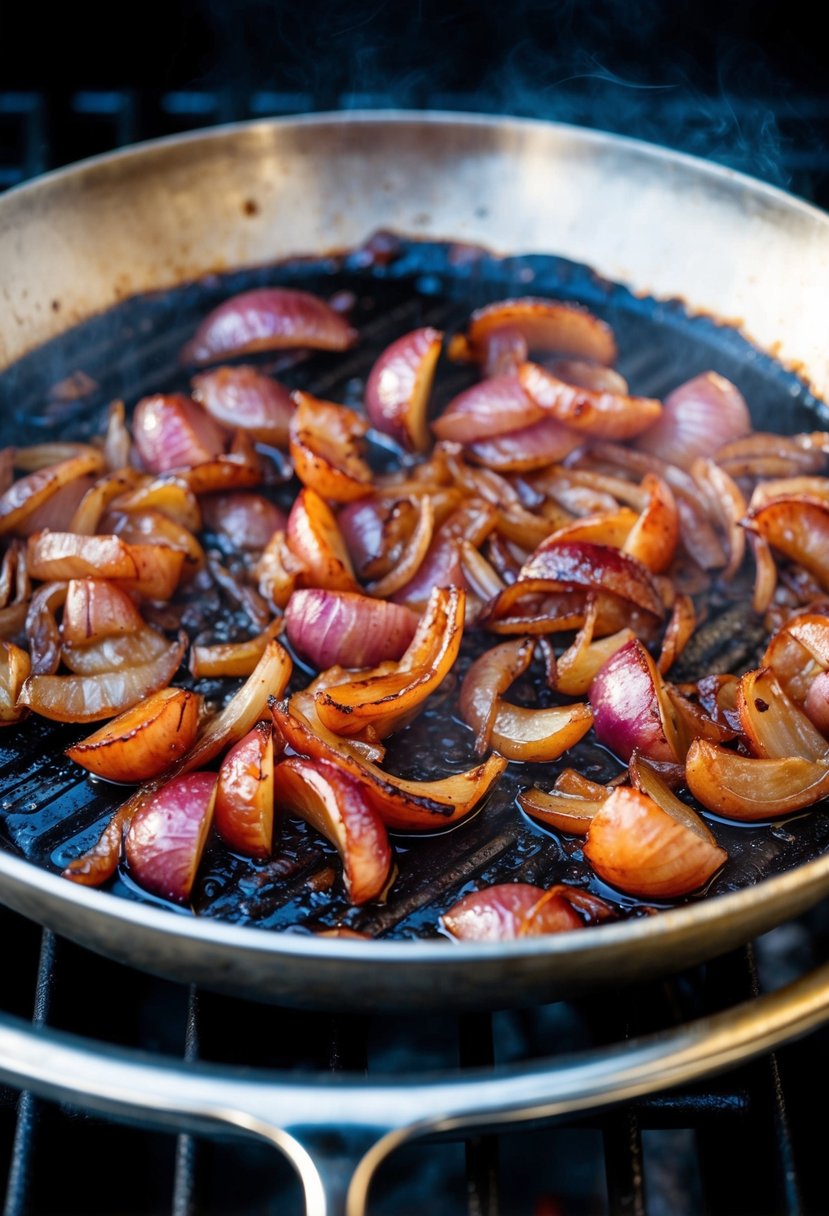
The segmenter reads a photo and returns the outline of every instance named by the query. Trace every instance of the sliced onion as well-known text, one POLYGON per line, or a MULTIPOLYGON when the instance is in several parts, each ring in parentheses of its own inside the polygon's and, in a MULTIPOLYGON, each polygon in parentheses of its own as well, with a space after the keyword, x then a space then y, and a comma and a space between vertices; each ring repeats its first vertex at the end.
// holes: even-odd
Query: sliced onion
POLYGON ((133 601, 127 593, 107 580, 97 579, 73 579, 68 583, 62 623, 63 642, 70 644, 84 644, 112 636, 133 633, 142 627, 144 623, 133 601))
POLYGON ((621 549, 638 518, 637 514, 628 507, 622 507, 614 511, 602 512, 585 516, 567 523, 556 529, 549 539, 557 543, 563 541, 585 541, 602 544, 621 549))
POLYGON ((294 411, 294 405, 289 391, 275 380, 252 366, 221 367, 196 375, 192 381, 193 396, 216 422, 229 430, 241 429, 258 441, 280 448, 287 448, 289 427, 294 411))
POLYGON ((157 511, 178 525, 193 533, 199 532, 203 525, 203 514, 197 498, 184 479, 169 474, 146 482, 118 496, 112 503, 113 509, 119 513, 149 510, 157 511))
POLYGON ((727 859, 727 852, 675 820, 649 796, 628 788, 617 788, 590 823, 584 854, 597 874, 605 881, 627 893, 649 898, 674 898, 691 893, 707 883, 727 859))
MULTIPOLYGON (((498 514, 490 504, 474 496, 465 500, 440 526, 422 560, 413 579, 400 588, 395 597, 398 601, 414 605, 426 604, 433 587, 459 586, 466 588, 461 557, 461 541, 467 541, 476 546, 480 545, 498 523, 498 514)), ((373 594, 377 594, 377 584, 371 588, 373 594)), ((388 577, 382 582, 388 587, 388 577)))
POLYGON ((154 473, 163 473, 173 469, 192 467, 209 461, 223 452, 226 445, 226 432, 213 421, 198 404, 184 394, 158 394, 142 399, 136 407, 132 423, 133 436, 136 449, 144 467, 154 473))
POLYGON ((593 597, 587 607, 584 624, 571 645, 556 660, 555 680, 552 686, 564 695, 581 696, 588 692, 595 677, 604 664, 635 636, 627 627, 598 640, 593 637, 598 615, 598 603, 593 597))
POLYGON ((728 562, 722 576, 727 579, 733 577, 742 563, 745 551, 745 532, 740 525, 748 508, 744 495, 732 478, 712 460, 700 456, 692 465, 692 473, 703 491, 709 503, 709 512, 725 533, 728 553, 728 562))
POLYGON ((288 543, 286 533, 280 530, 274 533, 268 543, 255 569, 256 576, 260 593, 273 608, 284 608, 293 592, 300 575, 307 573, 306 564, 293 552, 288 543))
POLYGON ((778 499, 750 513, 746 525, 765 540, 774 548, 802 566, 817 578, 823 588, 829 591, 829 502, 798 497, 778 499))
POLYGON ((682 654, 696 627, 696 610, 690 595, 678 594, 675 600, 671 616, 666 629, 657 665, 660 674, 665 675, 682 654))
POLYGON ((25 630, 33 674, 53 674, 59 666, 61 654, 61 636, 55 613, 65 600, 68 586, 62 580, 39 587, 32 597, 25 615, 25 630))
POLYGON ((434 831, 451 826, 472 813, 488 795, 505 769, 507 761, 493 754, 486 762, 466 772, 429 782, 411 781, 391 775, 344 749, 338 750, 314 734, 301 717, 272 703, 272 711, 276 728, 288 745, 298 754, 329 762, 359 782, 368 799, 390 829, 405 832, 434 831))
POLYGON ((348 504, 338 513, 338 523, 354 566, 360 577, 366 579, 381 578, 398 565, 416 527, 423 502, 428 499, 432 507, 430 495, 422 495, 416 502, 409 498, 368 498, 348 504))
POLYGON ((215 810, 215 827, 229 847, 247 856, 265 858, 271 855, 274 830, 274 759, 273 732, 270 722, 258 722, 253 729, 230 749, 220 768, 215 810))
POLYGON ((146 625, 135 632, 125 635, 107 637, 99 641, 81 645, 64 644, 60 655, 64 663, 76 675, 90 676, 147 664, 159 658, 168 648, 168 640, 154 629, 146 625))
POLYGON ((19 602, 0 609, 0 639, 11 640, 19 636, 23 629, 27 612, 27 606, 25 602, 19 602))
POLYGON ((544 410, 531 399, 514 376, 500 376, 481 381, 452 399, 440 417, 434 421, 431 427, 440 440, 474 443, 529 427, 544 418, 544 410))
POLYGON ((634 638, 613 655, 598 673, 591 686, 589 697, 595 718, 595 732, 598 740, 627 762, 636 749, 645 757, 661 761, 675 762, 679 759, 678 740, 661 679, 652 659, 640 641, 634 638))
POLYGON ((636 447, 688 471, 696 458, 708 456, 722 446, 749 433, 752 429, 751 418, 743 396, 734 384, 716 372, 708 371, 697 376, 674 389, 664 400, 662 416, 636 439, 636 447))
POLYGON ((178 759, 188 751, 195 741, 202 698, 185 689, 165 688, 138 703, 80 742, 67 749, 66 754, 75 762, 96 775, 115 782, 139 782, 158 777, 172 767, 178 759))
POLYGON ((359 594, 318 589, 303 589, 294 592, 286 608, 285 625, 287 636, 295 650, 319 669, 337 665, 354 668, 369 667, 387 660, 400 659, 410 643, 417 627, 417 616, 406 607, 359 594))
POLYGON ((29 653, 9 641, 0 641, 0 725, 7 725, 19 720, 23 712, 18 705, 18 700, 22 686, 30 674, 31 664, 29 653))
POLYGON ((468 445, 467 450, 469 456, 476 461, 500 472, 525 472, 542 468, 549 464, 563 460, 583 444, 583 437, 560 423, 554 418, 543 418, 529 426, 505 433, 486 440, 480 440, 468 445))
POLYGON ((104 444, 104 452, 106 467, 111 471, 128 467, 130 463, 132 450, 132 442, 126 423, 126 412, 124 402, 120 400, 114 400, 109 406, 104 444))
POLYGON ((521 334, 529 349, 592 360, 609 366, 616 360, 616 342, 610 327, 581 306, 538 297, 523 297, 495 302, 476 311, 471 316, 466 336, 472 357, 481 357, 494 334, 502 330, 509 330, 521 334))
POLYGON ((426 326, 403 335, 384 350, 372 368, 366 384, 365 401, 367 415, 376 429, 389 435, 409 451, 426 452, 431 444, 427 421, 428 401, 443 336, 441 332, 426 326))
POLYGON ((331 502, 348 502, 367 496, 373 489, 371 469, 361 455, 363 438, 367 429, 366 421, 352 410, 298 391, 294 396, 297 407, 290 424, 290 453, 296 474, 300 481, 331 502))
MULTIPOLYGON (((182 558, 169 594, 173 593, 179 577, 191 578, 206 566, 205 551, 190 531, 156 509, 148 508, 123 513, 112 510, 105 515, 102 526, 109 532, 122 538, 130 546, 139 566, 138 580, 146 582, 147 576, 146 564, 151 550, 157 558, 159 550, 167 549, 181 554, 182 558), (134 553, 137 546, 140 554, 134 553)), ((148 598, 166 598, 163 590, 154 592, 144 591, 148 598)), ((161 559, 166 568, 166 559, 161 559)))
POLYGON ((749 822, 766 820, 807 807, 829 795, 829 764, 796 757, 764 759, 744 756, 699 738, 690 747, 686 762, 686 781, 693 795, 705 807, 728 818, 749 822))
POLYGON ((393 595, 410 586, 420 570, 430 549, 434 530, 434 510, 431 496, 425 495, 419 502, 417 521, 406 546, 395 566, 379 580, 370 584, 367 589, 375 598, 393 595))
POLYGON ((142 476, 137 470, 122 468, 108 474, 97 481, 87 490, 69 518, 67 531, 92 536, 98 531, 102 516, 110 503, 123 495, 141 481, 142 476))
POLYGON ((700 838, 715 846, 717 842, 704 820, 690 807, 680 800, 659 774, 655 766, 634 751, 629 766, 630 779, 634 788, 653 799, 674 821, 694 832, 700 838))
POLYGON ((499 942, 523 937, 583 928, 585 923, 558 887, 551 894, 539 887, 522 883, 508 883, 483 888, 464 897, 442 915, 441 924, 452 937, 462 941, 499 942))
POLYGON ((167 685, 180 664, 186 648, 186 638, 182 635, 176 643, 171 643, 159 657, 147 663, 89 676, 32 675, 26 682, 20 695, 20 703, 29 707, 43 717, 62 722, 90 722, 113 716, 167 685))
POLYGON ((365 794, 361 784, 336 767, 323 761, 293 757, 281 762, 275 773, 280 801, 288 811, 300 816, 334 844, 342 858, 345 881, 351 903, 359 905, 381 898, 388 887, 393 858, 385 825, 365 794))
POLYGON ((250 676, 264 653, 268 642, 281 634, 284 622, 279 617, 257 635, 242 642, 219 644, 212 646, 192 645, 190 650, 189 667, 194 678, 237 677, 245 677, 250 676))
POLYGON ((520 638, 494 646, 480 655, 470 666, 462 683, 459 696, 459 708, 462 718, 475 733, 475 749, 477 754, 482 755, 489 749, 491 735, 500 697, 527 668, 532 660, 534 648, 532 638, 520 638))
POLYGON ((62 877, 79 884, 96 887, 104 884, 115 872, 120 858, 124 834, 135 812, 145 797, 140 790, 122 805, 109 820, 96 842, 80 856, 72 860, 62 872, 62 877))
POLYGON ((504 589, 504 582, 493 567, 474 545, 467 540, 460 541, 459 551, 461 564, 465 581, 471 591, 484 603, 496 596, 504 589))
POLYGON ((803 706, 806 715, 825 737, 829 732, 829 672, 821 671, 813 679, 809 687, 803 706))
POLYGON ((125 851, 131 874, 139 885, 157 895, 183 904, 189 900, 213 816, 217 783, 216 773, 193 773, 175 777, 153 792, 133 813, 125 841, 125 851))
POLYGON ((519 795, 518 802, 522 809, 534 820, 559 831, 579 836, 585 836, 592 821, 611 791, 603 790, 601 797, 589 798, 556 790, 547 793, 535 787, 519 795))
POLYGON ((581 542, 559 542, 550 537, 532 555, 521 571, 521 581, 545 580, 550 591, 573 587, 610 592, 660 619, 664 616, 664 607, 657 588, 649 572, 635 559, 608 546, 581 542))
POLYGON ((571 384, 599 392, 608 392, 624 396, 629 395, 629 386, 624 377, 614 368, 599 363, 573 359, 561 359, 550 361, 545 359, 544 364, 557 377, 571 384))
POLYGON ((682 543, 687 553, 700 568, 706 571, 726 566, 728 560, 718 536, 704 515, 689 501, 678 497, 677 505, 682 543))
POLYGON ((41 580, 92 577, 136 579, 139 573, 135 558, 127 544, 114 535, 88 536, 65 532, 43 532, 29 538, 27 560, 31 576, 41 580))
POLYGON ((93 449, 85 449, 82 453, 36 471, 14 482, 0 497, 0 535, 19 530, 39 508, 43 507, 54 494, 79 478, 100 473, 103 468, 103 458, 100 452, 93 449))
POLYGON ((325 350, 343 351, 357 341, 357 334, 328 304, 310 293, 286 288, 260 288, 236 295, 217 307, 202 321, 193 338, 182 351, 182 362, 204 364, 257 351, 302 347, 325 350))
POLYGON ((568 384, 537 364, 525 363, 519 371, 519 380, 522 387, 537 405, 564 424, 582 433, 604 439, 626 439, 637 435, 652 425, 660 417, 662 406, 658 400, 634 396, 621 396, 614 393, 598 392, 568 384))
POLYGON ((339 734, 352 735, 371 722, 377 724, 379 729, 390 715, 396 718, 414 711, 441 684, 457 658, 463 633, 465 593, 457 587, 433 590, 425 613, 409 646, 401 659, 396 674, 374 674, 363 672, 358 680, 319 692, 316 697, 318 716, 329 729, 339 734))
POLYGON ((814 762, 829 762, 829 745, 805 713, 796 706, 784 692, 773 672, 767 667, 746 673, 741 679, 737 695, 737 708, 742 729, 755 755, 764 758, 783 758, 795 756, 814 762))
POLYGON ((674 496, 667 482, 653 474, 646 474, 641 487, 648 495, 647 503, 624 541, 623 550, 640 561, 652 572, 660 573, 666 570, 674 558, 680 535, 679 516, 674 496))
POLYGON ((543 709, 528 709, 500 700, 492 727, 491 744, 496 753, 509 759, 530 762, 551 761, 557 759, 585 735, 593 723, 592 711, 588 705, 579 703, 567 706, 543 709))
POLYGON ((796 438, 770 433, 758 432, 725 444, 714 453, 714 460, 734 478, 747 477, 763 477, 784 478, 821 471, 825 464, 825 457, 820 450, 803 446, 796 438))
POLYGON ((205 525, 212 531, 225 537, 235 549, 257 552, 264 549, 276 531, 284 531, 288 519, 281 510, 268 499, 258 494, 242 491, 207 496, 202 501, 205 525))
MULTIPOLYGON (((290 712, 304 721, 313 733, 335 750, 347 751, 380 765, 385 757, 386 748, 376 737, 376 731, 370 726, 356 735, 346 739, 331 732, 321 721, 317 713, 316 694, 320 690, 352 681, 353 671, 335 665, 322 672, 303 689, 292 694, 289 703, 290 712)), ((391 671, 394 665, 390 662, 387 666, 391 671)))
POLYGON ((220 493, 253 488, 264 481, 263 468, 254 452, 245 452, 231 452, 226 455, 219 455, 207 461, 181 471, 181 477, 195 495, 220 493))
POLYGON ((795 498, 803 496, 807 498, 823 500, 829 499, 829 477, 802 476, 775 478, 760 482, 754 487, 751 497, 750 506, 752 510, 763 506, 779 498, 795 498))
POLYGON ((303 564, 304 569, 298 573, 298 582, 302 586, 344 591, 359 591, 346 547, 334 516, 322 498, 312 489, 304 488, 295 500, 288 518, 287 537, 290 547, 303 564))

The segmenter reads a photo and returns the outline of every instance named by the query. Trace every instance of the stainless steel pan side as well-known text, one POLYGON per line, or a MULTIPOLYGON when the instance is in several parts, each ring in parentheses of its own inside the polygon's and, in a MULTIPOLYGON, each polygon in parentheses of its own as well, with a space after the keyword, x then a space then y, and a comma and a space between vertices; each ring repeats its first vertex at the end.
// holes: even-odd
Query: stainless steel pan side
MULTIPOLYGON (((605 275, 661 296, 682 295, 692 307, 741 321, 753 338, 800 367, 820 395, 829 395, 829 349, 824 338, 829 289, 829 216, 737 174, 630 141, 546 124, 469 118, 374 114, 255 124, 152 144, 57 173, 0 199, 0 367, 62 330, 131 293, 168 286, 208 271, 355 244, 380 226, 424 236, 478 241, 497 250, 549 252, 588 263, 605 275)), ((0 850, 0 900, 93 949, 156 972, 240 993, 311 1007, 389 1008, 498 1006, 552 998, 676 969, 725 951, 808 908, 829 891, 829 855, 732 894, 590 931, 496 945, 451 946, 443 941, 364 942, 269 932, 181 915, 79 888, 0 850)))

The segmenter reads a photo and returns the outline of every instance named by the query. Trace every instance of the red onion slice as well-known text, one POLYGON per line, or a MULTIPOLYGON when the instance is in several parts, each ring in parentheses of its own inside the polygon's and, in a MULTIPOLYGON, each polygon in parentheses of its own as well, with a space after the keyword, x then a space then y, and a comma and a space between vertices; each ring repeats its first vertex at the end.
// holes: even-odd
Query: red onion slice
POLYGON ((199 326, 192 340, 183 349, 181 357, 184 363, 203 364, 251 352, 299 347, 338 351, 345 350, 357 341, 357 333, 327 303, 309 293, 285 288, 262 288, 239 294, 226 301, 210 313, 199 326))
POLYGON ((195 376, 192 381, 193 396, 218 423, 232 430, 241 429, 249 433, 255 440, 282 448, 287 447, 289 426, 295 409, 289 391, 272 378, 249 366, 218 368, 195 376))
POLYGON ((514 331, 523 337, 529 349, 590 360, 607 365, 615 363, 617 351, 614 335, 609 326, 581 306, 538 297, 524 297, 495 302, 473 313, 467 329, 467 340, 472 352, 486 354, 487 341, 498 331, 506 329, 514 331))
POLYGON ((413 451, 426 452, 431 444, 426 418, 429 395, 442 342, 442 333, 427 326, 403 335, 384 350, 372 368, 366 385, 365 398, 366 411, 373 426, 378 430, 389 435, 406 448, 413 451))
POLYGON ((320 670, 336 665, 352 668, 371 667, 384 661, 400 659, 414 636, 418 621, 417 615, 404 606, 371 598, 360 594, 319 589, 303 589, 293 592, 285 613, 285 627, 288 638, 295 650, 320 670))
POLYGON ((439 439, 464 443, 474 442, 529 426, 543 418, 544 410, 531 399, 514 376, 502 376, 486 379, 457 395, 433 424, 433 430, 439 439))
POLYGON ((662 416, 637 439, 636 445, 640 450, 651 453, 688 471, 696 458, 709 455, 723 445, 749 433, 752 429, 750 416, 744 398, 735 385, 716 372, 708 371, 675 388, 664 400, 662 416))
POLYGON ((156 394, 138 402, 133 419, 133 436, 136 449, 144 467, 155 474, 178 468, 190 468, 207 462, 223 453, 226 443, 225 431, 191 399, 183 394, 156 394))
POLYGON ((584 438, 552 418, 543 418, 531 425, 481 441, 474 442, 467 447, 467 454, 478 462, 500 472, 525 472, 535 470, 563 460, 584 443, 584 438))
POLYGON ((663 711, 659 695, 662 681, 650 656, 640 641, 634 638, 617 651, 604 665, 593 680, 589 694, 597 739, 625 761, 629 761, 634 751, 654 760, 675 762, 678 758, 675 731, 667 713, 663 711))

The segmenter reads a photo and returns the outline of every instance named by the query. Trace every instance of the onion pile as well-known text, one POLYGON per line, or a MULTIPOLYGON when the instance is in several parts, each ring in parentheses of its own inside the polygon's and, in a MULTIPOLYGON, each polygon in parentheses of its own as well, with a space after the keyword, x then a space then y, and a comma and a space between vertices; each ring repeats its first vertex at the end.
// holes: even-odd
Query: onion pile
MULTIPOLYGON (((236 853, 265 859, 278 852, 283 817, 301 818, 337 850, 347 898, 356 905, 394 898, 396 866, 392 837, 454 828, 481 807, 509 764, 555 763, 589 733, 620 760, 618 777, 598 784, 564 761, 551 788, 538 788, 528 767, 519 810, 544 830, 584 839, 583 855, 599 880, 627 896, 664 902, 702 891, 728 859, 699 810, 754 824, 809 807, 829 794, 829 479, 824 475, 829 436, 755 434, 739 389, 713 370, 675 388, 663 402, 635 393, 613 367, 617 345, 608 325, 577 305, 530 297, 495 302, 472 315, 465 333, 449 336, 444 355, 480 377, 430 417, 446 336, 428 327, 400 335, 367 370, 363 411, 295 391, 252 364, 221 361, 281 349, 347 351, 360 339, 342 315, 316 296, 283 288, 264 288, 229 299, 205 318, 181 356, 194 373, 190 393, 157 393, 136 403, 129 424, 120 401, 110 408, 105 434, 91 444, 49 444, 3 452, 0 507, 0 725, 23 730, 29 713, 68 723, 105 722, 66 754, 100 779, 136 785, 93 848, 69 863, 65 877, 96 886, 111 877, 123 856, 133 879, 157 896, 187 904, 211 831, 236 853), (753 610, 765 615, 769 643, 758 667, 738 677, 711 672, 694 684, 673 684, 670 671, 694 636, 711 587, 736 588, 754 562, 753 610), (387 742, 456 682, 458 716, 473 735, 478 764, 428 782, 395 775, 384 766, 387 742), (191 677, 246 677, 220 713, 210 716, 199 693, 175 682, 189 668, 191 677), (224 599, 249 618, 249 637, 210 637, 210 612, 224 599), (368 440, 379 432, 403 453, 396 467, 377 474, 368 440)), ((622 914, 614 905, 576 886, 514 883, 468 892, 441 917, 444 931, 456 939, 489 941, 577 929, 622 914)))

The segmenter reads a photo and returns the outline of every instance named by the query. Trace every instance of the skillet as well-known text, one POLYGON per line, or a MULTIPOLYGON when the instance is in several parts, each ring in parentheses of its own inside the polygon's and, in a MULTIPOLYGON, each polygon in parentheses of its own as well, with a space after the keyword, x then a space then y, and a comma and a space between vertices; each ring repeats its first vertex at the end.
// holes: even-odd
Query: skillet
MULTIPOLYGON (((613 321, 632 366, 621 366, 641 391, 658 392, 710 365, 735 379, 751 399, 757 423, 783 431, 824 427, 829 361, 822 327, 828 305, 829 218, 796 200, 731 172, 631 141, 534 122, 378 114, 259 123, 134 148, 45 178, 0 200, 0 337, 4 443, 25 423, 48 430, 85 425, 84 401, 57 405, 46 390, 77 367, 100 378, 101 393, 138 386, 178 348, 176 325, 190 324, 188 311, 256 282, 258 270, 236 272, 228 278, 204 277, 306 253, 317 260, 285 263, 276 272, 285 281, 356 288, 368 321, 395 316, 387 340, 409 326, 401 318, 461 324, 466 311, 485 300, 513 293, 517 281, 541 293, 580 299, 613 321), (358 246, 373 230, 385 226, 425 241, 400 246, 399 255, 386 269, 359 258, 318 257, 321 250, 358 246), (442 243, 439 237, 480 243, 512 256, 507 261, 442 243), (758 345, 694 312, 738 319, 758 345), (113 368, 112 350, 133 351, 113 368)), ((447 871, 453 881, 420 900, 418 889, 409 890, 409 914, 393 923, 379 912, 381 940, 366 942, 274 930, 291 926, 294 908, 268 899, 269 874, 239 898, 242 879, 216 865, 201 880, 199 917, 155 906, 122 879, 114 892, 81 890, 54 873, 65 856, 105 814, 106 795, 60 761, 61 732, 34 723, 0 740, 0 898, 15 909, 100 952, 181 979, 255 997, 316 1008, 473 1008, 556 998, 684 967, 725 951, 800 913, 829 891, 829 825, 821 812, 759 830, 717 828, 727 834, 732 863, 709 898, 586 932, 494 945, 457 946, 421 936, 443 906, 474 879, 532 881, 579 861, 563 854, 552 836, 523 824, 505 870, 488 851, 507 815, 518 818, 506 796, 497 819, 489 808, 469 828, 423 843, 422 889, 447 871)), ((309 367, 308 374, 329 374, 325 394, 337 399, 330 369, 309 367)))

